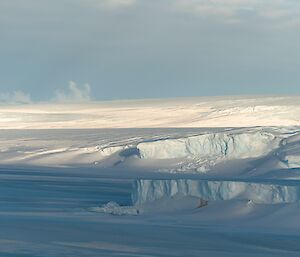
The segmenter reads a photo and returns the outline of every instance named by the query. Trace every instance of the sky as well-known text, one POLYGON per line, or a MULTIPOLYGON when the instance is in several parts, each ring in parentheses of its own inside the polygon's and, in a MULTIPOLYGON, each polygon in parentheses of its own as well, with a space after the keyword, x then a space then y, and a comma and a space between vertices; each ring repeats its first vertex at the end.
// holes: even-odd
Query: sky
POLYGON ((261 94, 300 94, 300 1, 295 0, 66 0, 0 0, 0 101, 15 102, 48 101, 78 101, 193 96, 261 94))

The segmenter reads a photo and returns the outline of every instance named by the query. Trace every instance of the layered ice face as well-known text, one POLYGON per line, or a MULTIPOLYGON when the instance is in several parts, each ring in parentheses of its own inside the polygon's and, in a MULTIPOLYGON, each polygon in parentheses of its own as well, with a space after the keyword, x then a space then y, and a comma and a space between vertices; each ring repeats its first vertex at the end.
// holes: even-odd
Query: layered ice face
POLYGON ((141 179, 134 182, 132 197, 132 200, 135 205, 140 205, 162 199, 166 197, 171 198, 178 195, 185 196, 199 197, 201 199, 211 201, 234 200, 234 199, 241 200, 250 200, 256 203, 272 204, 281 203, 295 203, 300 202, 300 187, 298 186, 277 185, 271 184, 251 183, 227 181, 210 181, 186 179, 168 180, 145 180, 141 179))
POLYGON ((210 133, 183 138, 160 140, 152 142, 144 142, 137 145, 141 159, 152 159, 161 160, 180 159, 183 161, 174 170, 191 171, 196 171, 205 172, 209 170, 213 167, 222 162, 234 160, 242 160, 258 158, 263 158, 277 149, 281 140, 272 134, 265 131, 243 131, 241 132, 237 131, 231 132, 224 131, 219 133, 210 133))
POLYGON ((66 130, 58 131, 54 130, 2 131, 0 139, 2 143, 0 149, 0 164, 11 165, 50 166, 67 166, 74 167, 78 166, 119 169, 143 169, 162 172, 178 173, 182 172, 201 173, 209 173, 214 176, 225 177, 234 177, 238 176, 249 177, 265 176, 273 179, 277 177, 291 179, 300 178, 300 128, 256 127, 255 128, 173 129, 140 129, 134 130, 130 129, 104 130, 66 130), (279 171, 285 169, 285 173, 279 171))
POLYGON ((278 141, 276 141, 274 135, 264 132, 258 132, 252 133, 214 133, 184 138, 163 140, 152 142, 147 142, 138 144, 138 148, 142 159, 162 159, 185 158, 208 158, 212 159, 221 158, 235 159, 246 158, 254 158, 260 156, 266 155, 278 145, 278 141))

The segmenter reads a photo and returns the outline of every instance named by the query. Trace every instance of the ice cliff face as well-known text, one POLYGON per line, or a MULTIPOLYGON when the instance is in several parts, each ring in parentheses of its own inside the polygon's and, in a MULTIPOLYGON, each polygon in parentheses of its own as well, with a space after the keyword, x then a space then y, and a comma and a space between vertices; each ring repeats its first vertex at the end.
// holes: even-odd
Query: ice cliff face
POLYGON ((137 145, 141 159, 173 159, 180 158, 193 160, 194 166, 193 168, 199 171, 205 171, 211 166, 225 160, 231 160, 262 157, 273 151, 279 145, 279 140, 272 134, 260 131, 255 132, 233 133, 227 132, 206 134, 184 138, 160 140, 158 141, 141 143, 137 145))
POLYGON ((47 166, 96 166, 100 168, 114 167, 119 168, 138 168, 142 167, 150 170, 164 172, 209 172, 213 175, 230 176, 242 175, 247 176, 262 176, 270 171, 285 169, 292 169, 288 177, 297 177, 300 173, 294 171, 300 167, 300 128, 284 127, 286 128, 272 127, 266 128, 256 127, 252 128, 174 129, 144 129, 130 130, 126 129, 116 130, 74 130, 58 131, 54 130, 38 131, 1 131, 0 164, 9 164, 47 166))
POLYGON ((290 137, 283 141, 282 144, 281 148, 279 149, 277 154, 281 161, 285 163, 286 164, 288 168, 299 168, 300 166, 300 134, 296 134, 296 135, 290 137))
POLYGON ((253 133, 229 134, 223 133, 207 134, 185 138, 161 140, 160 141, 140 143, 137 147, 139 148, 141 158, 146 159, 161 159, 184 158, 192 158, 196 157, 199 158, 203 157, 204 158, 213 156, 233 159, 240 158, 251 158, 261 156, 266 154, 276 147, 278 143, 273 135, 263 132, 257 132, 253 133))
POLYGON ((286 186, 265 184, 238 182, 224 181, 207 181, 184 179, 179 179, 177 180, 136 180, 133 187, 132 200, 135 205, 139 205, 161 199, 165 197, 171 197, 176 195, 191 196, 198 197, 210 201, 221 200, 244 199, 251 200, 256 203, 274 204, 277 203, 291 203, 300 202, 300 188, 295 186, 286 186))

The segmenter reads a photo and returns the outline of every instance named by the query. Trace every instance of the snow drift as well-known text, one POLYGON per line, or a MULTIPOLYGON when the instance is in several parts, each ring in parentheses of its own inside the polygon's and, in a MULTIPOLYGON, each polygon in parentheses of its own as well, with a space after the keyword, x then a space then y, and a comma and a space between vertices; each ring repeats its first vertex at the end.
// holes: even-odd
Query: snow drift
POLYGON ((108 203, 103 205, 100 207, 95 207, 89 208, 90 211, 108 214, 120 216, 125 215, 137 215, 139 214, 139 210, 133 206, 120 206, 118 203, 114 202, 108 202, 108 203))

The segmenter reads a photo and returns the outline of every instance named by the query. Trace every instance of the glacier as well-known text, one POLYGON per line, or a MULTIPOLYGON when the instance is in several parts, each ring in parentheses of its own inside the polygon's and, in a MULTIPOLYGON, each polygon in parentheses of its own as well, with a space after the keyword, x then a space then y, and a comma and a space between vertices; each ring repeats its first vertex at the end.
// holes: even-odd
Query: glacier
POLYGON ((278 146, 278 140, 276 140, 275 136, 269 133, 262 132, 248 133, 223 133, 206 134, 187 138, 161 140, 154 142, 147 142, 138 144, 137 147, 139 150, 141 158, 158 159, 187 158, 226 158, 231 159, 248 158, 252 158, 268 154, 273 149, 278 146))
POLYGON ((79 166, 100 168, 105 167, 136 169, 144 169, 170 173, 195 173, 222 174, 230 172, 235 175, 248 173, 249 176, 262 175, 270 171, 285 169, 300 169, 300 102, 298 96, 269 96, 265 97, 237 96, 235 97, 202 97, 175 99, 154 99, 144 100, 95 102, 76 105, 40 103, 25 105, 0 106, 0 129, 2 127, 0 151, 0 165, 25 165, 55 167, 75 167, 79 166))
POLYGON ((25 165, 55 167, 59 166, 70 167, 82 166, 99 168, 104 167, 110 167, 124 169, 136 169, 140 168, 170 173, 205 173, 221 175, 230 172, 236 175, 247 173, 251 176, 259 175, 272 170, 283 169, 287 170, 300 168, 300 132, 298 127, 277 128, 273 127, 256 127, 252 128, 225 128, 209 129, 203 128, 181 129, 165 129, 153 130, 145 129, 131 130, 125 129, 103 130, 93 130, 82 134, 80 130, 30 130, 26 131, 18 130, 4 130, 0 136, 1 141, 0 150, 0 164, 7 165, 25 165), (63 133, 63 138, 59 140, 59 133, 63 133))
POLYGON ((133 205, 141 205, 147 203, 156 201, 166 197, 171 198, 177 195, 184 196, 191 196, 210 201, 239 200, 248 200, 256 203, 267 204, 290 203, 300 203, 300 187, 298 186, 255 183, 228 181, 211 181, 187 179, 167 180, 146 180, 142 179, 134 181, 133 186, 132 199, 133 205))
MULTIPOLYGON (((258 131, 252 133, 246 132, 234 132, 211 133, 185 138, 160 140, 153 142, 145 142, 137 145, 141 159, 170 159, 183 158, 193 160, 194 165, 193 168, 199 171, 205 171, 219 162, 227 160, 242 159, 247 159, 260 157, 264 157, 278 147, 280 140, 270 133, 258 131)), ((185 169, 189 169, 186 165, 185 169)))
POLYGON ((97 103, 67 104, 44 103, 24 105, 0 105, 0 202, 1 231, 0 236, 0 256, 9 256, 128 256, 285 256, 298 257, 300 250, 299 224, 300 202, 300 96, 264 97, 249 96, 241 97, 223 97, 122 101, 113 101, 97 103))

